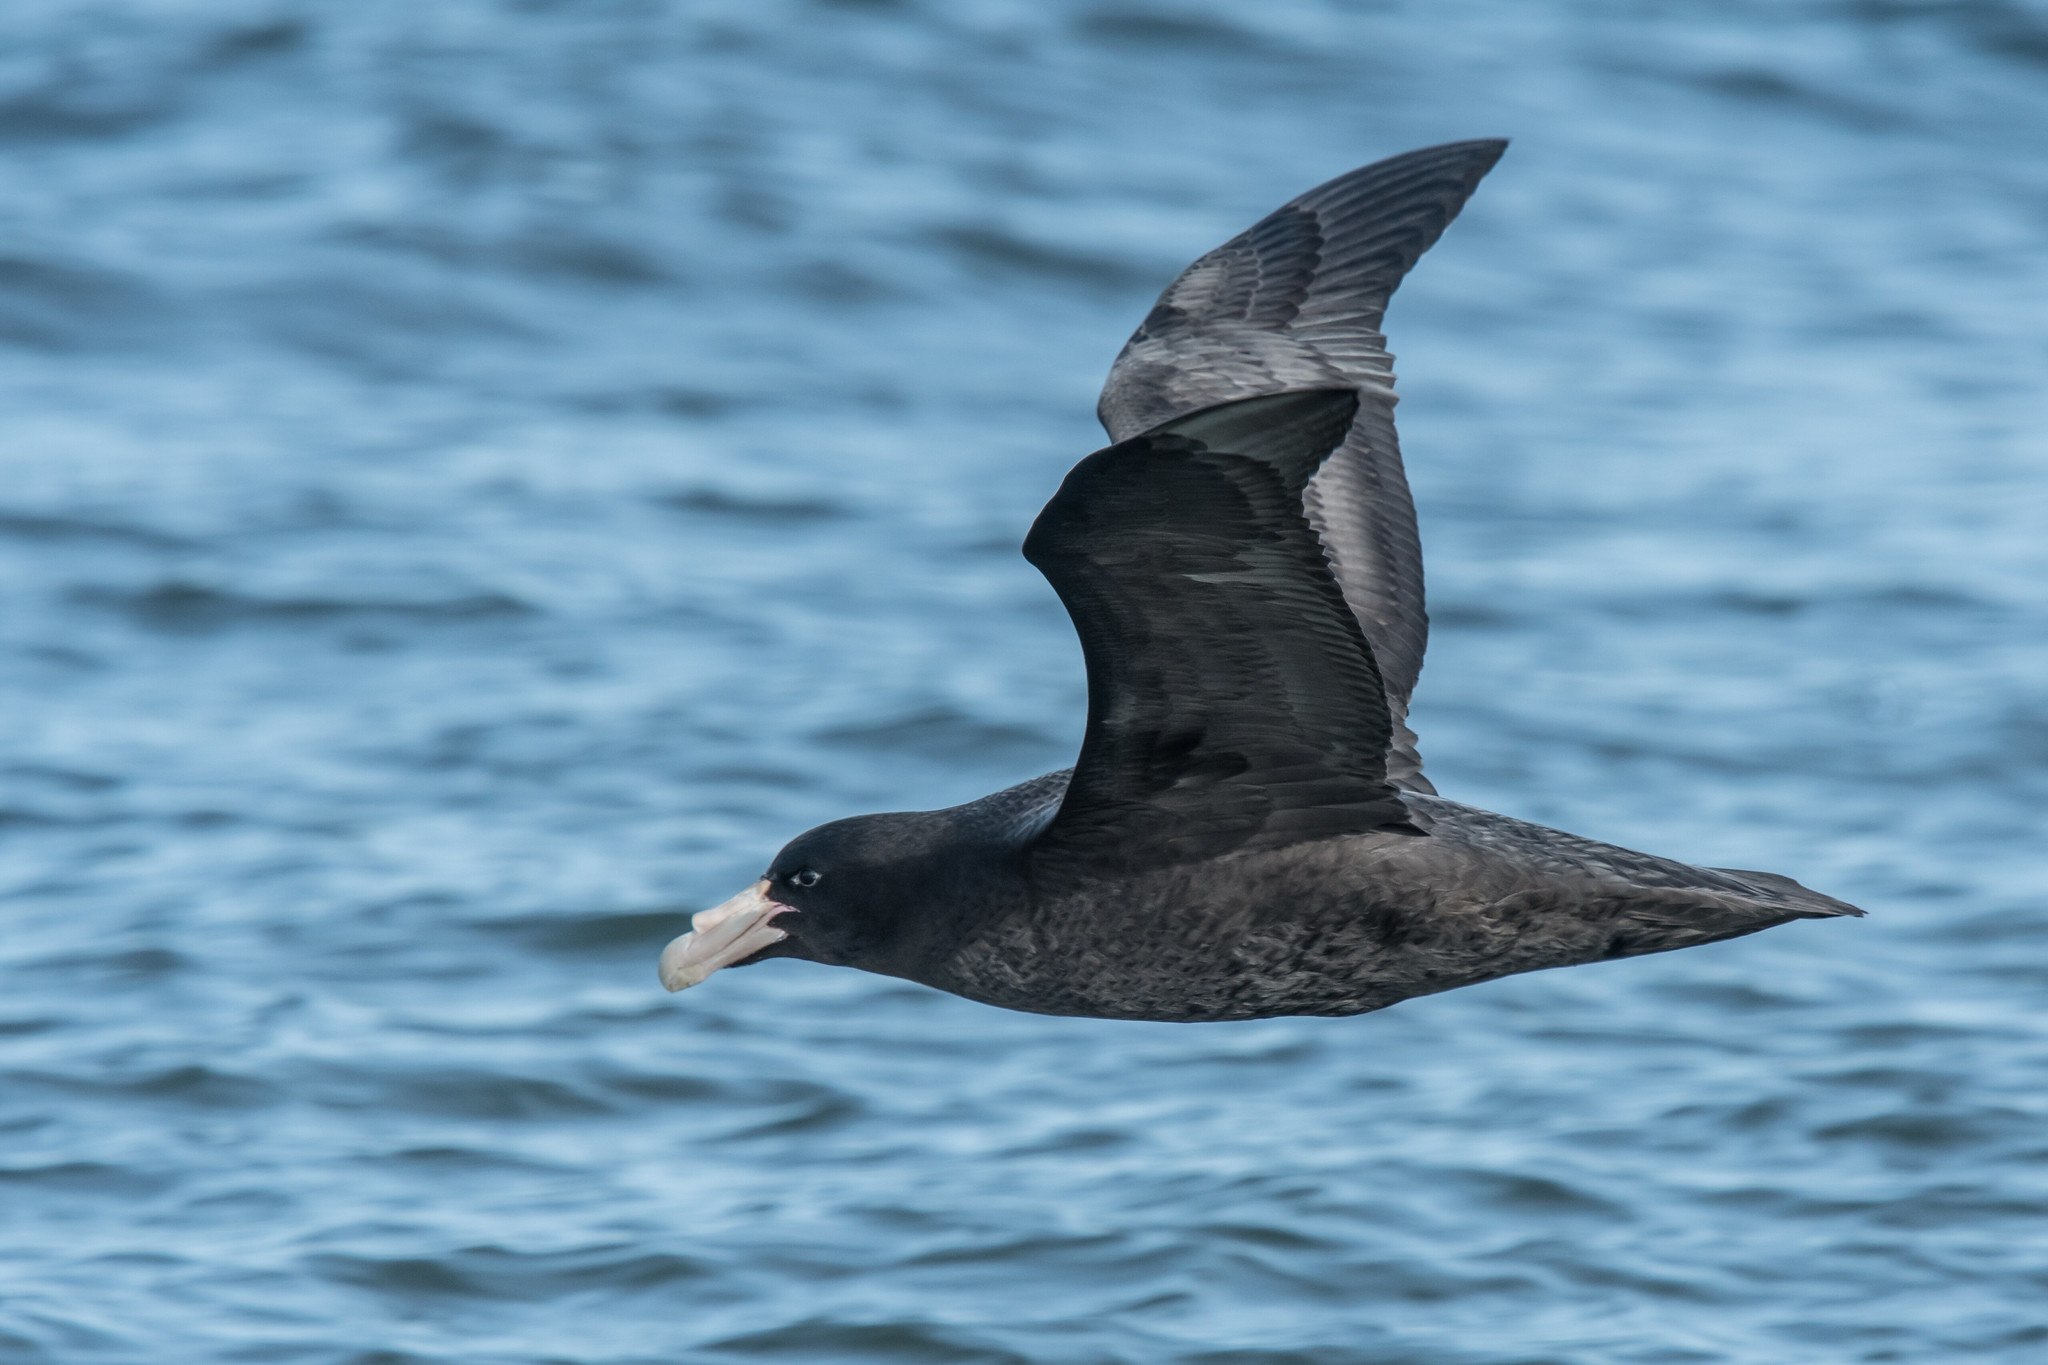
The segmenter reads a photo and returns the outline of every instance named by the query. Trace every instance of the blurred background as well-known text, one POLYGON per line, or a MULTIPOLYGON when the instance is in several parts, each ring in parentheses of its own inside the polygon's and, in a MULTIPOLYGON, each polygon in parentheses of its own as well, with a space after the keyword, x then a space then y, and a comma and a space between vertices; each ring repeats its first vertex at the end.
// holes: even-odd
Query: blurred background
POLYGON ((2048 932, 2041 823, 2048 781, 2048 8, 2039 1, 1266 0, 526 0, 13 0, 0 73, 0 1361, 456 1363, 741 1361, 1532 1365, 2048 1359, 2048 932), (875 977, 776 962, 671 1000, 653 979, 658 946, 806 826, 841 813, 953 803, 1069 761, 1084 713, 1079 653, 1057 601, 1015 547, 1068 465, 1101 442, 1091 404, 1111 355, 1181 265, 1318 180, 1412 146, 1489 134, 1516 144, 1391 310, 1437 630, 1415 717, 1431 772, 1447 795, 1679 858, 1783 871, 1873 911, 1688 953, 1503 981, 1361 1019, 1154 1027, 1009 1015, 875 977))

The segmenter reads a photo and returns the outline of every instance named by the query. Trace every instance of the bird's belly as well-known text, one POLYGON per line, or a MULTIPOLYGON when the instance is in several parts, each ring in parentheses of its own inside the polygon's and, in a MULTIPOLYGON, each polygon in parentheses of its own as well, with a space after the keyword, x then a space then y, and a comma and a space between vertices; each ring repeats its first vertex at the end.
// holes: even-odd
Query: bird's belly
POLYGON ((1110 902, 1079 897, 998 928, 961 955, 944 981, 933 983, 984 1003, 1048 1014, 1169 1021, 1239 1020, 1290 1015, 1348 1015, 1368 1012, 1411 998, 1524 968, 1503 964, 1499 934, 1480 917, 1445 914, 1427 900, 1398 901, 1371 887, 1307 888, 1279 883, 1219 901, 1198 884, 1168 884, 1110 902))

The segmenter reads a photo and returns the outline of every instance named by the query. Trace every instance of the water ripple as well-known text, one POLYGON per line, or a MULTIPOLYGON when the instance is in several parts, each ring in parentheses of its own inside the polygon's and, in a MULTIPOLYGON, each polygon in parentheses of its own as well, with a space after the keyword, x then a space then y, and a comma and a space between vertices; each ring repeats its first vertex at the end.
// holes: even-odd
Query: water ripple
POLYGON ((75 1365, 214 1360, 303 1365, 650 1365, 657 1361, 1081 1361, 1138 1365, 1807 1365, 2041 1360, 2048 944, 2038 824, 2048 786, 2040 345, 2048 192, 2041 13, 2020 2, 1524 6, 1112 0, 712 0, 707 5, 111 3, 17 7, 0 69, 0 1207, 0 1360, 75 1365), (1186 1029, 1009 1016, 893 981, 770 962, 671 1000, 651 971, 660 945, 807 825, 860 808, 932 808, 1067 762, 1084 707, 1082 663, 1057 600, 1016 552, 1033 511, 1101 435, 1089 412, 1102 369, 1172 269, 1292 193, 1376 153, 1499 132, 1517 147, 1393 306, 1406 448, 1429 545, 1436 631, 1416 717, 1434 776, 1454 796, 1689 859, 1778 869, 1873 907, 1872 918, 1451 993, 1367 1018, 1186 1029))

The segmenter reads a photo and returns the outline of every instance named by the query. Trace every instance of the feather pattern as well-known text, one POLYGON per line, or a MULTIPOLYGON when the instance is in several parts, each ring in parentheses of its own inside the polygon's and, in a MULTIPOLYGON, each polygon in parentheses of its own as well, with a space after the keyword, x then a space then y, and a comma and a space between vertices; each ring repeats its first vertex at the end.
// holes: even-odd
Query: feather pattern
POLYGON ((1089 720, 1072 784, 1041 845, 1068 854, 1097 848, 1123 866, 1180 861, 1408 824, 1407 813, 1385 774, 1390 715, 1378 668, 1302 509, 1301 491, 1348 430, 1358 399, 1341 390, 1264 396, 1196 414, 1093 454, 1078 464, 1035 523, 1024 549, 1066 603, 1082 643, 1089 684, 1089 720))
POLYGON ((1430 792, 1405 716, 1428 640, 1420 543, 1395 431, 1393 365, 1380 324, 1388 301, 1414 262, 1435 242, 1506 148, 1505 140, 1457 142, 1404 154, 1348 173, 1300 196, 1195 262, 1167 288, 1112 365, 1097 411, 1112 440, 1122 440, 1191 412, 1262 394, 1318 388, 1352 387, 1361 399, 1349 433, 1304 493, 1305 509, 1385 679, 1392 726, 1388 772, 1407 789, 1430 792))

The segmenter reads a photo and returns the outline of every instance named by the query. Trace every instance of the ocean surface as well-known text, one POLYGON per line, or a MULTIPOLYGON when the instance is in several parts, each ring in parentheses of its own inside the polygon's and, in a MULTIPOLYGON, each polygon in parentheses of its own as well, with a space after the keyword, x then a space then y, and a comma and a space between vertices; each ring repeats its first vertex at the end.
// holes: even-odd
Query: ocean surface
POLYGON ((1816 1365, 2048 1361, 2048 5, 2041 0, 1555 0, 839 0, 350 0, 10 0, 0 43, 0 1361, 8 1365, 654 1365, 665 1362, 1156 1365, 1816 1365), (1414 719, 1435 781, 1450 796, 1687 860, 1780 870, 1872 911, 1676 955, 1521 977, 1348 1019, 1173 1027, 1025 1017, 865 975, 782 961, 664 996, 653 961, 688 915, 746 885, 787 837, 838 814, 950 804, 1070 761, 1085 703, 1071 627, 1016 545, 1066 468, 1101 442, 1092 398, 1120 342, 1181 265, 1301 189, 1379 155, 1484 134, 1516 144, 1391 311, 1436 627, 1414 719))

